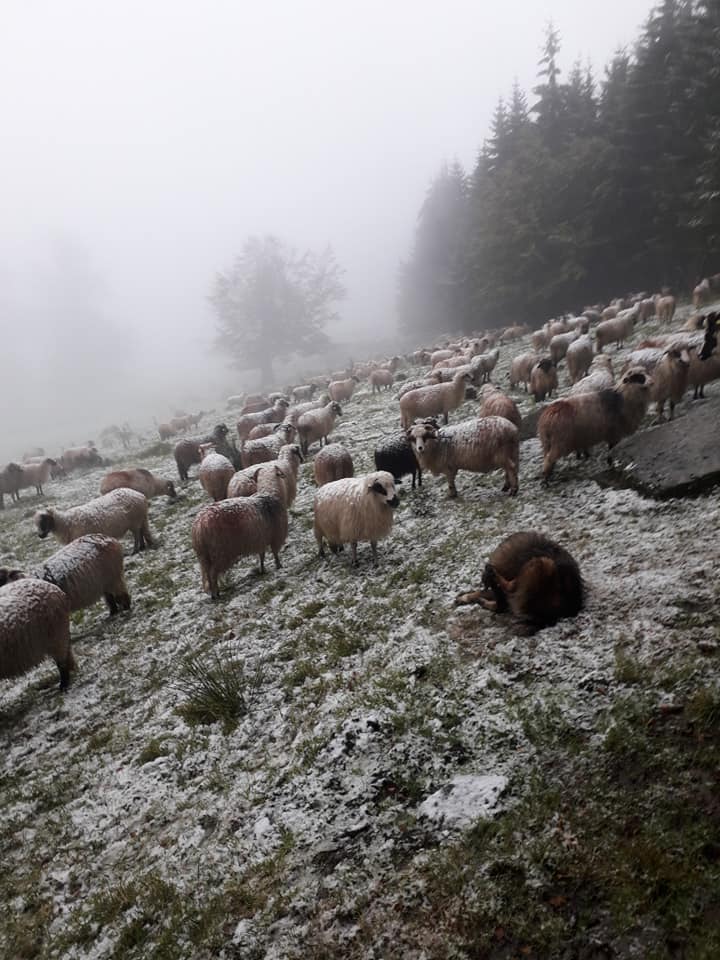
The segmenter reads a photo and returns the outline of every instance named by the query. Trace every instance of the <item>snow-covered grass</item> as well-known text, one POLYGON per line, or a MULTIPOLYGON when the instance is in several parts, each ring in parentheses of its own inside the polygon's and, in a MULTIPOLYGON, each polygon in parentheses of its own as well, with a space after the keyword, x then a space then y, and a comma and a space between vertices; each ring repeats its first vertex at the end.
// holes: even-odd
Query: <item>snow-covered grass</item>
MULTIPOLYGON (((711 956, 718 943, 717 751, 720 714, 718 686, 720 494, 658 502, 593 482, 605 456, 560 463, 552 487, 541 487, 539 441, 522 442, 519 497, 502 495, 502 475, 458 475, 459 500, 448 500, 446 481, 428 476, 419 491, 404 480, 394 529, 373 564, 369 544, 359 546, 359 567, 350 567, 348 550, 320 561, 312 531, 312 463, 303 466, 281 570, 260 576, 253 561, 241 561, 225 579, 220 602, 205 597, 190 540, 190 522, 207 499, 196 480, 180 488, 179 500, 153 499, 149 514, 159 547, 125 559, 133 610, 110 620, 101 604, 72 618, 78 671, 67 695, 60 695, 52 663, 0 687, 1 956, 63 958, 500 957, 574 955, 711 956), (455 595, 478 584, 486 556, 503 537, 519 529, 544 530, 573 552, 589 585, 586 610, 530 637, 511 619, 452 605, 455 595)), ((357 473, 371 471, 375 440, 398 429, 398 402, 363 385, 346 405, 332 438, 351 448, 357 473)), ((58 547, 54 540, 39 541, 31 520, 37 501, 28 495, 0 515, 0 563, 32 569, 58 547)), ((45 502, 65 507, 96 497, 103 470, 47 486, 45 502)), ((115 457, 116 467, 140 465, 173 478, 172 457, 149 434, 135 451, 115 457)), ((527 338, 504 348, 493 379, 503 385, 512 355, 527 348, 527 338)), ((472 400, 450 417, 452 423, 475 413, 472 400)), ((633 337, 634 344, 656 329, 648 324, 633 337)), ((534 401, 515 393, 524 413, 534 401)))

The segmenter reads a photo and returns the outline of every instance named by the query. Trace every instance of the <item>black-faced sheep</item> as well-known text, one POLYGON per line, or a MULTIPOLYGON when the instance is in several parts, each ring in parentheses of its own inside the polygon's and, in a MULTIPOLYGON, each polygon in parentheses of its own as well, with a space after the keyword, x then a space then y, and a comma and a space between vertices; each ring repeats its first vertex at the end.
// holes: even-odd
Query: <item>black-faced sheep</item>
POLYGON ((412 490, 416 485, 416 475, 418 485, 422 487, 422 470, 416 458, 411 444, 406 433, 401 433, 395 436, 381 441, 374 451, 374 462, 377 471, 386 471, 392 474, 395 481, 399 481, 403 476, 412 475, 412 490))
POLYGON ((71 671, 76 668, 70 645, 69 608, 67 597, 58 587, 41 580, 22 578, 0 587, 0 679, 10 679, 24 674, 49 657, 55 661, 60 675, 60 690, 66 690, 69 684, 71 671))
POLYGON ((167 495, 171 499, 175 499, 177 495, 174 484, 170 481, 156 476, 146 469, 142 468, 114 471, 107 474, 102 480, 100 486, 100 493, 105 494, 115 489, 123 487, 135 490, 145 495, 147 499, 159 496, 167 495))
POLYGON ((499 613, 509 611, 526 622, 532 630, 555 624, 560 619, 576 616, 584 605, 584 585, 577 562, 563 547, 542 534, 525 531, 513 534, 504 540, 490 555, 483 574, 481 590, 459 595, 455 601, 457 605, 479 603, 486 609, 499 613))
POLYGON ((148 526, 148 501, 142 493, 125 488, 120 488, 79 506, 63 511, 50 507, 35 513, 34 523, 42 540, 52 532, 61 543, 66 544, 86 534, 99 533, 120 540, 129 530, 134 534, 134 553, 154 545, 148 526))
POLYGON ((313 467, 315 482, 318 487, 339 479, 350 478, 354 476, 354 464, 350 453, 342 444, 334 443, 325 446, 315 455, 313 467))
POLYGON ((647 410, 650 399, 651 380, 644 370, 632 367, 622 378, 617 387, 596 392, 567 396, 548 405, 540 414, 537 429, 544 453, 543 476, 547 484, 557 460, 570 453, 585 454, 597 443, 608 443, 608 452, 624 437, 634 433, 638 428, 647 410))
POLYGON ((460 469, 478 473, 486 473, 496 469, 502 469, 506 475, 503 490, 514 496, 518 490, 519 446, 519 431, 512 423, 501 417, 492 416, 464 421, 456 425, 439 429, 433 421, 428 420, 414 424, 408 431, 408 436, 420 466, 436 475, 443 475, 447 478, 450 497, 457 497, 455 478, 460 469))
POLYGON ((333 552, 346 543, 351 543, 352 564, 357 565, 357 543, 367 541, 371 543, 373 557, 377 558, 377 541, 388 536, 392 529, 394 516, 393 509, 399 504, 392 475, 385 471, 378 471, 363 476, 332 481, 319 488, 315 495, 314 506, 314 532, 320 556, 325 556, 324 541, 328 543, 333 552))
POLYGON ((228 499, 208 505, 200 510, 192 524, 192 543, 200 564, 203 588, 214 598, 219 597, 218 578, 244 556, 258 554, 261 572, 265 572, 264 559, 267 548, 272 551, 277 569, 281 566, 279 552, 287 539, 288 515, 280 482, 284 480, 283 473, 277 466, 266 465, 258 467, 256 480, 258 492, 251 496, 228 499))

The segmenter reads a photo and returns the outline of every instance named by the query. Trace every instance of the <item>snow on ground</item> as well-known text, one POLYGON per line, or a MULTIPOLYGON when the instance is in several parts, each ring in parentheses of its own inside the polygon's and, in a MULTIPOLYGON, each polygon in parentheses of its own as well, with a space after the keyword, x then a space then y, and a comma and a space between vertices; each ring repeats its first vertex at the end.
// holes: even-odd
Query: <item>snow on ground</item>
MULTIPOLYGON (((551 489, 541 487, 539 442, 522 443, 519 497, 502 495, 502 475, 458 475, 459 499, 449 501, 445 479, 428 476, 415 493, 405 479, 394 529, 372 563, 369 544, 360 545, 358 569, 349 567, 349 550, 320 561, 312 532, 312 463, 303 466, 281 570, 258 575, 256 561, 242 560, 226 578, 219 603, 204 596, 190 541, 191 520, 207 499, 195 479, 182 488, 177 503, 159 497, 150 503, 151 527, 160 541, 156 550, 125 558, 133 611, 110 620, 101 604, 72 619, 78 671, 66 696, 57 691, 57 673, 50 661, 22 679, 0 682, 0 847, 6 916, 0 928, 0 954, 93 959, 126 956, 302 957, 308 916, 328 897, 323 929, 339 944, 353 939, 356 918, 347 913, 347 900, 361 902, 391 880, 395 866, 449 840, 475 818, 512 806, 534 750, 524 731, 523 718, 558 710, 581 729, 622 684, 614 673, 618 650, 655 664, 717 640, 714 625, 680 629, 683 613, 718 601, 717 571, 720 494, 655 503, 631 491, 602 488, 591 478, 604 464, 601 450, 587 462, 562 461, 551 489), (529 637, 515 622, 474 607, 454 609, 453 596, 478 584, 486 556, 503 537, 521 528, 546 531, 573 552, 588 584, 587 608, 578 616, 529 637), (195 654, 236 659, 245 667, 247 711, 234 728, 189 724, 177 710, 187 698, 181 684, 187 660, 195 654)), ((371 471, 374 442, 397 429, 399 410, 391 392, 373 396, 364 384, 344 407, 332 439, 351 448, 357 473, 371 471)), ((31 569, 59 548, 53 538, 40 542, 31 521, 40 500, 27 493, 0 516, 0 563, 31 569)), ((103 469, 47 485, 45 501, 63 509, 97 496, 103 469)), ((170 455, 135 460, 136 451, 113 454, 114 467, 143 466, 169 478, 176 472, 170 455)), ((504 385, 511 356, 527 348, 527 338, 504 347, 493 380, 504 385)), ((477 403, 468 401, 450 422, 473 415, 477 403)), ((651 325, 635 333, 635 343, 656 329, 651 325)), ((524 413, 534 401, 515 394, 524 413)))

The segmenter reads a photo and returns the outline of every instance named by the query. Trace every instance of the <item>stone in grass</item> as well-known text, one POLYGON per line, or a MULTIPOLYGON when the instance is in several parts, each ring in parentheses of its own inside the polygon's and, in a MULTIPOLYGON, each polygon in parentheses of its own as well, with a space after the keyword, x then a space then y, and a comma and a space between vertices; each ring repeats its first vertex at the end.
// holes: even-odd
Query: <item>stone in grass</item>
POLYGON ((458 775, 422 802, 419 807, 419 814, 445 827, 464 828, 469 826, 481 817, 487 816, 493 812, 501 795, 507 784, 507 778, 500 775, 458 775))

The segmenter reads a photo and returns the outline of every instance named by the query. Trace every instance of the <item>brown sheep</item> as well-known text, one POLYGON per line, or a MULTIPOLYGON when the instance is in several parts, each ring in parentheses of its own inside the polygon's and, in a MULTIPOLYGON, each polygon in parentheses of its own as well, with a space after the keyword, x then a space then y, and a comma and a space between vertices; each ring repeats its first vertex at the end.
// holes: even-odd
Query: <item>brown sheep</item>
POLYGON ((70 644, 69 609, 67 597, 58 587, 44 581, 35 579, 19 579, 0 588, 0 679, 9 679, 22 675, 41 663, 47 656, 55 661, 60 675, 60 690, 66 690, 70 681, 70 672, 76 668, 70 644))
POLYGON ((149 499, 159 496, 166 495, 171 499, 175 499, 177 495, 174 484, 170 481, 156 476, 144 468, 114 471, 106 475, 101 482, 100 493, 104 494, 116 489, 123 487, 135 490, 144 494, 149 499))
POLYGON ((539 360, 532 369, 530 377, 530 391, 537 403, 540 402, 557 390, 558 384, 557 370, 550 357, 546 357, 539 360))
POLYGON ((324 446, 316 455, 314 461, 314 472, 315 482, 318 487, 333 481, 354 476, 354 467, 351 455, 347 449, 340 444, 335 443, 324 446))
POLYGON ((481 390, 480 394, 482 401, 478 416, 483 417, 496 416, 503 417, 519 428, 521 424, 521 415, 515 402, 495 386, 486 384, 481 390))

